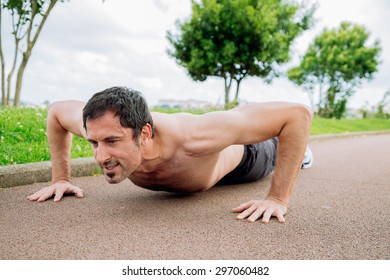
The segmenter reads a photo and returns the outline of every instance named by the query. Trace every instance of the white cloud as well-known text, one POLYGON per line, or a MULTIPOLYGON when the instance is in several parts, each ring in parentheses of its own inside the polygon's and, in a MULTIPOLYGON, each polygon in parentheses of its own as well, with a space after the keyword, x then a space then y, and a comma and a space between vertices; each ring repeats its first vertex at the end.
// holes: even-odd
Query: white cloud
MULTIPOLYGON (((145 0, 141 1, 113 0, 102 2, 98 0, 79 0, 57 4, 43 30, 27 67, 23 86, 22 99, 29 101, 42 102, 46 100, 73 99, 87 100, 93 93, 114 85, 124 85, 138 89, 144 93, 150 103, 154 103, 163 98, 175 98, 179 99, 196 98, 213 102, 223 101, 223 79, 208 79, 205 83, 193 82, 182 68, 175 63, 173 59, 168 57, 166 50, 168 44, 165 37, 167 30, 175 30, 175 22, 190 17, 191 1, 175 0, 145 0)), ((300 55, 306 50, 310 41, 326 27, 336 27, 343 19, 364 25, 372 34, 372 38, 379 38, 383 49, 380 71, 372 82, 366 82, 351 100, 351 104, 356 107, 364 104, 366 100, 376 103, 389 87, 388 76, 390 69, 390 37, 387 26, 390 15, 390 3, 385 0, 319 0, 319 8, 316 14, 318 21, 316 26, 296 41, 293 64, 297 64, 300 55)), ((307 94, 285 79, 277 79, 270 85, 265 84, 259 79, 250 78, 242 83, 241 98, 250 101, 287 100, 297 102, 308 103, 307 94)), ((9 57, 11 48, 5 44, 10 45, 10 41, 5 41, 3 46, 9 57)), ((3 35, 10 29, 4 23, 3 35)))
POLYGON ((81 67, 81 71, 92 71, 93 73, 102 75, 107 74, 107 66, 108 58, 104 55, 87 52, 83 51, 85 52, 78 53, 76 56, 76 60, 81 67))
POLYGON ((158 90, 163 88, 163 84, 160 78, 141 78, 141 83, 143 86, 147 88, 158 89, 158 90))

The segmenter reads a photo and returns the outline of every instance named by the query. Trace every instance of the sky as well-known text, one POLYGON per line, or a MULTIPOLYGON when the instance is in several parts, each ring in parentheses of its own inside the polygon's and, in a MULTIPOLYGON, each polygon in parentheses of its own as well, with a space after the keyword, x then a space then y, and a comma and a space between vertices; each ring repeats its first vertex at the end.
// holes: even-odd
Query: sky
MULTIPOLYGON (((141 1, 111 0, 71 0, 56 5, 49 17, 34 49, 25 73, 21 100, 37 104, 59 100, 72 99, 87 101, 94 93, 113 86, 127 86, 141 91, 151 106, 157 105, 159 99, 194 99, 216 103, 222 103, 224 99, 224 88, 223 79, 211 78, 204 82, 194 82, 186 73, 185 69, 178 65, 167 53, 168 43, 166 36, 167 30, 176 31, 175 21, 189 19, 191 12, 191 0, 145 0, 141 1)), ((356 109, 376 105, 390 87, 390 33, 388 29, 390 14, 390 0, 307 0, 308 3, 317 3, 318 7, 315 14, 316 25, 297 38, 292 47, 292 61, 284 67, 296 66, 315 36, 319 35, 325 27, 330 28, 338 27, 342 21, 347 21, 365 26, 370 33, 370 45, 378 38, 382 48, 380 69, 372 81, 365 81, 349 101, 348 106, 356 109)), ((272 84, 267 84, 259 78, 248 78, 241 83, 240 99, 249 102, 290 101, 310 105, 307 93, 284 77, 273 80, 272 84)), ((10 19, 3 18, 3 49, 7 57, 6 66, 9 70, 12 47, 12 36, 5 36, 10 33, 10 19)))

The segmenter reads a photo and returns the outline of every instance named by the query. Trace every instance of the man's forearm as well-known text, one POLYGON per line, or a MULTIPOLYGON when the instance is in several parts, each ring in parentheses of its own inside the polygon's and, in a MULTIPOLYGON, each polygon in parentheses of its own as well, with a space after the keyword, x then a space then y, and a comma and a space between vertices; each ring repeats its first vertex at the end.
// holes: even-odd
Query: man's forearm
POLYGON ((268 197, 288 205, 289 201, 296 184, 297 179, 300 171, 303 158, 306 147, 311 125, 311 115, 309 111, 302 110, 297 113, 295 117, 286 123, 279 136, 278 149, 278 157, 275 171, 273 176, 271 188, 269 192, 268 197))
POLYGON ((60 123, 56 114, 55 110, 51 109, 53 110, 49 110, 47 121, 47 133, 52 165, 52 183, 62 180, 69 181, 71 176, 71 169, 70 160, 71 154, 72 134, 63 128, 60 123))

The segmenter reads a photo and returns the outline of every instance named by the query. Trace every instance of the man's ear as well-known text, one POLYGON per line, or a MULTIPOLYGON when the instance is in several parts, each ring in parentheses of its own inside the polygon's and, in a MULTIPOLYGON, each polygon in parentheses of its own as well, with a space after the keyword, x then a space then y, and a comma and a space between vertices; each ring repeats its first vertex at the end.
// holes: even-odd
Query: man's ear
POLYGON ((152 128, 150 124, 148 122, 147 124, 143 126, 141 133, 141 145, 147 145, 149 141, 152 137, 152 128))

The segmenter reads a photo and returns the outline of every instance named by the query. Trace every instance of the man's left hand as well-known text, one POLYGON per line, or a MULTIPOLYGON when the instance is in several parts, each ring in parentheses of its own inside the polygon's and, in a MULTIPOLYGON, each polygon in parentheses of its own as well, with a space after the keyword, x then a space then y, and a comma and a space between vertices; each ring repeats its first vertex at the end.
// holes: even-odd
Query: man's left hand
POLYGON ((247 218, 248 222, 253 222, 263 216, 261 222, 264 223, 268 223, 271 217, 272 216, 276 217, 281 224, 285 222, 284 216, 287 212, 287 205, 281 202, 275 200, 271 198, 268 198, 264 200, 252 200, 237 207, 232 209, 232 212, 237 213, 241 213, 237 217, 239 220, 247 218))

